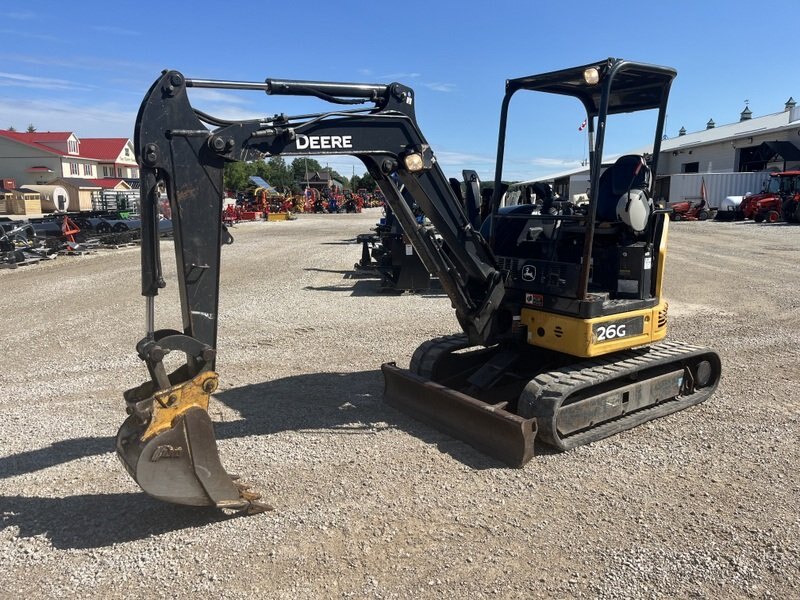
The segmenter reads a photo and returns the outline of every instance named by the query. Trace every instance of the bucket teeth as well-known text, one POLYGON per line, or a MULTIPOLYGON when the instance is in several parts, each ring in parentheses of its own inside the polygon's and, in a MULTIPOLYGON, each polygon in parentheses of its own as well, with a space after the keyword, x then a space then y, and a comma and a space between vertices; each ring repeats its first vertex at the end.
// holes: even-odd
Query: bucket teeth
POLYGON ((268 504, 262 502, 256 501, 251 501, 246 510, 246 515, 250 516, 266 512, 273 511, 274 507, 268 504))
POLYGON ((261 496, 260 493, 240 488, 239 493, 240 491, 240 497, 244 499, 252 502, 253 501, 260 500, 261 496))
POLYGON ((143 490, 151 496, 173 503, 195 506, 215 506, 221 509, 241 511, 245 514, 257 514, 272 508, 260 501, 260 494, 251 490, 250 484, 239 480, 239 476, 228 474, 221 464, 212 422, 207 410, 210 393, 215 389, 217 380, 216 373, 202 372, 192 379, 164 390, 155 391, 152 387, 142 386, 126 396, 129 406, 134 405, 137 409, 123 424, 117 435, 117 453, 128 471, 143 490), (143 414, 141 408, 151 406, 149 414, 143 414), (152 396, 141 397, 149 392, 152 396))

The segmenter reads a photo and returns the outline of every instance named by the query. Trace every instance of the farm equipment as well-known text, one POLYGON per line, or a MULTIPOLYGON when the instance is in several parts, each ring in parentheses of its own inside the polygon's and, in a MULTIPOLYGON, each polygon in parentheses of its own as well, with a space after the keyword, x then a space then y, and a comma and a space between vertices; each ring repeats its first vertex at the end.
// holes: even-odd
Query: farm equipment
POLYGON ((790 203, 786 204, 795 194, 800 193, 800 171, 785 171, 774 173, 770 173, 761 192, 744 196, 738 208, 737 219, 752 219, 758 222, 768 221, 773 222, 780 220, 791 220, 793 216, 790 203))
POLYGON ((42 248, 34 227, 29 223, 21 223, 9 220, 0 220, 0 268, 15 268, 26 265, 35 264, 41 261, 54 258, 46 248, 42 248))
POLYGON ((709 208, 705 199, 700 198, 696 201, 692 199, 687 199, 683 201, 670 204, 671 213, 670 218, 674 221, 704 221, 714 217, 718 213, 716 209, 709 208))
POLYGON ((796 223, 796 222, 800 221, 800 191, 792 191, 781 195, 781 215, 784 221, 796 223))
MULTIPOLYGON (((369 270, 377 272, 381 278, 381 289, 396 292, 425 290, 431 286, 431 275, 405 234, 390 205, 384 208, 385 214, 375 228, 375 234, 363 234, 357 237, 357 242, 362 243, 362 257, 353 267, 357 270, 369 270)), ((419 224, 424 224, 424 217, 411 196, 407 194, 404 197, 409 209, 419 224)))
POLYGON ((408 370, 384 363, 385 402, 433 425, 512 466, 520 467, 533 457, 535 439, 562 451, 593 442, 705 401, 717 387, 721 369, 719 355, 710 349, 663 340, 667 329, 667 304, 662 296, 669 211, 654 207, 652 196, 673 69, 610 58, 576 68, 507 80, 501 115, 494 190, 479 228, 474 209, 449 184, 416 121, 414 90, 401 84, 359 84, 266 79, 263 83, 188 79, 176 71, 164 71, 145 96, 135 125, 135 147, 141 167, 142 253, 142 292, 146 299, 146 332, 136 349, 151 375, 145 383, 124 393, 128 415, 117 435, 116 450, 129 473, 145 492, 168 502, 258 512, 266 508, 255 494, 226 472, 218 454, 207 402, 220 383, 215 371, 221 246, 232 241, 220 224, 223 167, 227 162, 285 155, 349 154, 360 158, 376 182, 410 245, 450 299, 463 333, 426 341, 413 353, 408 370), (522 91, 555 94, 576 99, 586 110, 590 156, 589 204, 577 214, 536 214, 531 205, 501 207, 506 126, 511 97, 522 91), (188 91, 195 88, 240 89, 285 96, 311 96, 331 102, 366 106, 292 117, 285 114, 245 121, 224 121, 191 108, 188 91), (157 235, 158 187, 164 186, 173 208, 178 279, 183 319, 181 329, 156 329, 155 298, 164 285, 157 235), (601 174, 608 116, 648 110, 656 119, 651 156, 623 155, 601 174), (164 359, 171 351, 185 358, 181 366, 168 374, 164 359), (410 196, 425 218, 420 223, 406 199, 410 196))
POLYGON ((765 222, 774 223, 782 220, 783 201, 781 195, 769 195, 752 205, 753 209, 752 216, 753 220, 757 223, 765 222))

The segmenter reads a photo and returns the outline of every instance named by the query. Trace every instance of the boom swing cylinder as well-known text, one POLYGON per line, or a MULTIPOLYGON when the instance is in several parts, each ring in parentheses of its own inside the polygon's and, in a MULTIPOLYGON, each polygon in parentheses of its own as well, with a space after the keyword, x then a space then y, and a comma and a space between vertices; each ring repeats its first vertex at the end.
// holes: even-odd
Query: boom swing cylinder
POLYGON ((448 295, 464 333, 423 343, 414 354, 409 371, 384 364, 387 402, 442 429, 509 464, 520 466, 532 458, 537 430, 544 441, 562 449, 604 437, 704 400, 716 387, 721 367, 714 351, 679 345, 646 346, 666 335, 666 303, 660 298, 668 229, 663 212, 653 209, 650 169, 655 171, 666 100, 674 70, 611 59, 583 67, 508 81, 503 107, 495 189, 491 203, 480 206, 480 185, 474 172, 465 172, 468 201, 446 179, 416 122, 414 90, 397 83, 387 85, 274 80, 258 83, 188 79, 177 71, 165 71, 146 94, 136 120, 135 147, 141 168, 142 256, 142 291, 147 303, 147 330, 136 350, 150 372, 150 380, 124 394, 129 415, 117 435, 117 452, 129 473, 146 492, 165 501, 259 512, 268 508, 257 496, 225 471, 219 458, 207 406, 219 381, 215 371, 221 246, 234 240, 221 224, 223 167, 227 162, 257 160, 267 156, 354 155, 365 164, 420 259, 448 295), (501 209, 501 168, 509 96, 521 89, 576 96, 586 108, 592 134, 598 137, 591 156, 590 209, 582 215, 540 214, 529 207, 501 209), (311 96, 337 104, 364 104, 368 106, 293 116, 282 115, 243 121, 224 121, 192 108, 187 90, 195 87, 265 91, 269 95, 311 96), (619 163, 602 176, 602 146, 607 114, 656 108, 660 112, 650 165, 641 157, 619 163), (159 205, 165 193, 172 210, 183 330, 156 330, 155 297, 163 286, 158 237, 159 205), (169 353, 183 354, 184 362, 170 373, 163 362, 169 353), (432 225, 417 222, 409 200, 424 213, 432 225), (606 269, 588 269, 590 264, 610 264, 606 269), (602 219, 614 221, 600 232, 602 219), (596 82, 583 75, 596 70, 596 82))

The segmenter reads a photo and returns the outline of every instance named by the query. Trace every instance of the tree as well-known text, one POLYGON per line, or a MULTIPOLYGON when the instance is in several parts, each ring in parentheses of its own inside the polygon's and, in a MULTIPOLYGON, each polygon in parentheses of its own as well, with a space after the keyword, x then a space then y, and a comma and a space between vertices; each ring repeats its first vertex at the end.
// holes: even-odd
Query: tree
POLYGON ((306 181, 306 171, 310 177, 316 172, 323 172, 323 167, 315 159, 299 157, 294 159, 291 165, 291 172, 292 180, 296 182, 301 182, 306 181))
POLYGON ((360 178, 360 187, 365 189, 369 192, 374 192, 377 186, 377 185, 373 177, 367 172, 364 176, 360 178))
POLYGON ((16 132, 16 130, 13 126, 9 126, 7 130, 8 131, 12 132, 16 132))
POLYGON ((250 163, 249 175, 253 175, 269 181, 268 176, 268 168, 266 162, 262 160, 258 160, 250 163))
POLYGON ((28 125, 27 130, 28 133, 32 133, 37 131, 36 127, 35 127, 32 123, 28 125))
POLYGON ((329 173, 332 179, 335 179, 341 182, 344 188, 348 188, 350 185, 349 179, 347 177, 343 176, 333 169, 329 167, 326 167, 322 170, 329 173))
POLYGON ((292 175, 289 168, 286 164, 283 158, 279 156, 275 156, 270 158, 265 164, 265 179, 278 191, 284 193, 290 191, 292 184, 292 175))
POLYGON ((238 191, 243 190, 250 185, 248 178, 252 173, 250 165, 242 162, 225 163, 223 175, 223 185, 226 190, 238 191))

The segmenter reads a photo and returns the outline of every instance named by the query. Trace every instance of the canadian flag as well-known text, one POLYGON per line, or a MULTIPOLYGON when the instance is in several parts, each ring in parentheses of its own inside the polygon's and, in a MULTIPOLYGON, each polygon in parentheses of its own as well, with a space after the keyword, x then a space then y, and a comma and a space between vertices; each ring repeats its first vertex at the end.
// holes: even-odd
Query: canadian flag
POLYGON ((587 125, 587 119, 584 119, 578 129, 579 132, 584 130, 587 125))

